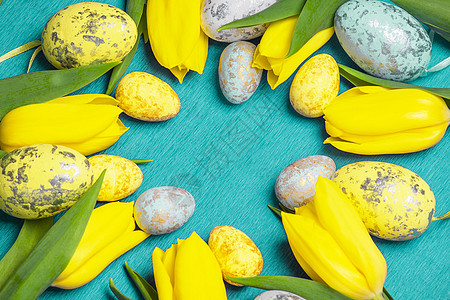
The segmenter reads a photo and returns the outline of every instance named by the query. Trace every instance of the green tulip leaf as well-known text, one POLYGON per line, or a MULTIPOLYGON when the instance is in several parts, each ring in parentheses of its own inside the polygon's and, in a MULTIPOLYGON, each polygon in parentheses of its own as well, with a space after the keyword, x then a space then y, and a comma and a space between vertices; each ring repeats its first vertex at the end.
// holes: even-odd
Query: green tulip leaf
POLYGON ((120 292, 117 288, 113 282, 112 277, 109 282, 109 286, 113 294, 120 300, 132 300, 132 299, 127 297, 120 292))
POLYGON ((289 53, 288 51, 287 58, 299 50, 317 33, 323 30, 334 26, 334 14, 339 7, 348 0, 316 0, 314 1, 307 1, 300 13, 292 38, 289 53))
POLYGON ((8 152, 1 150, 0 151, 0 158, 1 158, 7 154, 8 152))
POLYGON ((137 286, 141 294, 145 300, 158 300, 158 295, 156 290, 140 275, 134 270, 125 262, 125 267, 127 272, 136 286, 137 286))
POLYGON ((299 14, 305 4, 306 0, 282 0, 277 2, 265 9, 253 15, 232 22, 222 26, 217 30, 219 31, 227 29, 236 28, 248 27, 271 22, 279 20, 293 16, 299 14))
POLYGON ((443 98, 450 99, 450 88, 433 88, 420 86, 406 83, 389 80, 378 78, 364 73, 343 65, 338 64, 340 72, 340 74, 350 82, 356 86, 373 85, 382 86, 390 88, 413 88, 428 91, 443 98))
POLYGON ((152 162, 154 160, 146 159, 130 159, 131 161, 137 164, 144 163, 152 162))
POLYGON ((352 299, 340 293, 326 285, 308 279, 286 276, 262 276, 242 278, 227 277, 230 281, 244 285, 269 290, 280 290, 290 292, 307 299, 322 300, 327 300, 331 299, 336 300, 349 300, 352 299))
POLYGON ((283 211, 279 209, 270 205, 267 206, 276 214, 280 217, 281 217, 281 212, 283 211))

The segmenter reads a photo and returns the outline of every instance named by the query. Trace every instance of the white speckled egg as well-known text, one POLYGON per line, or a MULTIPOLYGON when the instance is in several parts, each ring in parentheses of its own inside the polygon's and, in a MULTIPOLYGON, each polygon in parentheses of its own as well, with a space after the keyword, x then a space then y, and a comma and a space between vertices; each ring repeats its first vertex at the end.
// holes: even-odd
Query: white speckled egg
POLYGON ((257 13, 265 9, 278 1, 276 0, 204 0, 201 12, 201 22, 202 28, 206 35, 212 39, 223 42, 232 42, 240 40, 249 40, 261 36, 265 31, 267 27, 267 24, 262 24, 254 26, 243 28, 228 29, 220 31, 216 30, 224 25, 234 21, 257 13))
POLYGON ((289 292, 278 290, 270 290, 264 292, 257 296, 254 300, 307 300, 295 294, 289 292))
POLYGON ((368 0, 356 0, 343 3, 335 13, 334 24, 336 35, 344 50, 356 64, 368 73, 374 76, 390 80, 405 81, 416 79, 425 71, 430 61, 432 46, 428 34, 416 19, 400 7, 380 1, 368 0))
POLYGON ((193 214, 195 206, 195 201, 192 195, 188 192, 180 188, 169 186, 150 188, 140 195, 136 201, 134 207, 134 217, 139 228, 150 234, 159 235, 172 232, 184 225, 193 214))
POLYGON ((281 204, 290 209, 304 205, 313 200, 315 193, 315 185, 319 176, 319 175, 329 179, 334 173, 336 169, 335 163, 330 157, 322 155, 312 155, 296 161, 285 168, 277 177, 275 185, 275 192, 278 199, 281 204))
POLYGON ((239 104, 244 102, 250 98, 256 90, 260 82, 262 74, 262 69, 252 68, 253 56, 256 47, 254 44, 244 41, 240 41, 229 44, 224 50, 221 55, 218 70, 218 74, 220 86, 223 94, 228 101, 234 104, 239 104))

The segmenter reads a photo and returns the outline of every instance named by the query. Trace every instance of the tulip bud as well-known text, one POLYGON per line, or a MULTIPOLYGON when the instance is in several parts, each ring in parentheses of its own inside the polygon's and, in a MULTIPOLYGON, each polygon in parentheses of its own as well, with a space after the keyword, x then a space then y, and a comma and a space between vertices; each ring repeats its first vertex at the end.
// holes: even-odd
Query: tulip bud
POLYGON ((178 240, 178 243, 171 246, 168 250, 164 251, 156 247, 152 255, 153 268, 158 296, 159 300, 207 300, 212 299, 216 300, 227 299, 225 287, 222 277, 222 273, 218 262, 207 244, 194 232, 185 240, 178 240))
POLYGON ((140 230, 135 230, 135 223, 133 215, 133 206, 134 202, 113 202, 94 209, 88 222, 86 229, 78 246, 68 265, 64 270, 52 284, 52 286, 64 289, 73 289, 86 284, 96 277, 105 268, 114 260, 146 239, 150 235, 140 230))
POLYGON ((291 17, 272 22, 268 27, 255 51, 253 65, 253 67, 267 70, 267 80, 272 89, 274 89, 290 77, 305 59, 306 59, 330 39, 334 32, 334 27, 323 30, 314 35, 302 48, 292 55, 286 58, 290 48, 292 36, 297 22, 298 16, 291 17))
POLYGON ((101 94, 87 94, 83 95, 76 95, 59 98, 48 102, 23 106, 10 111, 0 122, 0 148, 8 152, 19 147, 36 144, 55 144, 69 147, 85 155, 89 155, 107 148, 116 142, 127 129, 118 118, 122 110, 117 107, 118 102, 112 97, 101 94))
POLYGON ((282 219, 288 240, 295 257, 306 273, 314 280, 328 285, 332 288, 353 299, 382 299, 383 287, 387 271, 386 261, 372 240, 362 221, 350 202, 333 181, 320 176, 315 187, 316 193, 313 201, 304 206, 297 208, 295 214, 291 214, 282 212, 282 219))
POLYGON ((331 136, 324 141, 343 151, 366 155, 407 153, 423 150, 433 146, 441 140, 449 124, 450 112, 442 98, 424 90, 416 89, 391 89, 375 86, 364 86, 350 89, 337 97, 328 105, 324 111, 325 124, 327 133, 331 136))
POLYGON ((160 64, 171 71, 178 79, 181 84, 184 77, 190 69, 202 74, 206 61, 208 50, 208 38, 201 29, 201 0, 149 0, 147 3, 147 20, 148 34, 152 50, 155 57, 160 64))

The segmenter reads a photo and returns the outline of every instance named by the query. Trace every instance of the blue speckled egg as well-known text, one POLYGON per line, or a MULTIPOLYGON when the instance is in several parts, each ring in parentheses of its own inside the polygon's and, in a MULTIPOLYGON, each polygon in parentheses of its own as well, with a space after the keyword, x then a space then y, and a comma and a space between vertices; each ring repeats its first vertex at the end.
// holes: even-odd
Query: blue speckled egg
POLYGON ((381 1, 367 0, 353 0, 345 3, 336 11, 334 21, 335 32, 340 43, 345 51, 358 66, 371 75, 386 79, 398 81, 409 81, 417 78, 426 70, 431 58, 432 43, 427 33, 419 22, 407 12, 399 7, 381 1))
POLYGON ((136 201, 134 207, 134 216, 138 227, 149 234, 158 235, 169 233, 176 230, 185 224, 193 214, 195 206, 195 201, 192 195, 184 189, 170 186, 162 186, 149 189, 140 195, 136 201))
POLYGON ((256 90, 260 82, 263 70, 252 67, 253 57, 256 46, 250 42, 240 41, 229 44, 223 51, 221 55, 218 70, 219 83, 223 94, 228 101, 234 104, 239 104, 248 100, 256 90))
POLYGON ((280 203, 290 209, 304 205, 313 200, 315 193, 315 185, 319 176, 319 175, 329 179, 334 173, 336 169, 335 163, 330 157, 322 155, 313 155, 298 160, 294 162, 281 171, 276 180, 275 187, 275 193, 280 203))

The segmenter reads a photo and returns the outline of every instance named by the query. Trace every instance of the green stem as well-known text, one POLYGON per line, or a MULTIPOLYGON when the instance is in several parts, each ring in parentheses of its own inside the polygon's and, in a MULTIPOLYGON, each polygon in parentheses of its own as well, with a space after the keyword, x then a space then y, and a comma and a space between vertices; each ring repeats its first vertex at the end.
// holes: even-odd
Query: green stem
POLYGON ((432 218, 432 221, 442 220, 450 218, 450 211, 448 211, 448 212, 441 216, 435 217, 432 218))
POLYGON ((386 289, 387 288, 383 287, 383 294, 382 294, 384 298, 384 299, 389 300, 394 300, 394 299, 389 293, 386 289))

